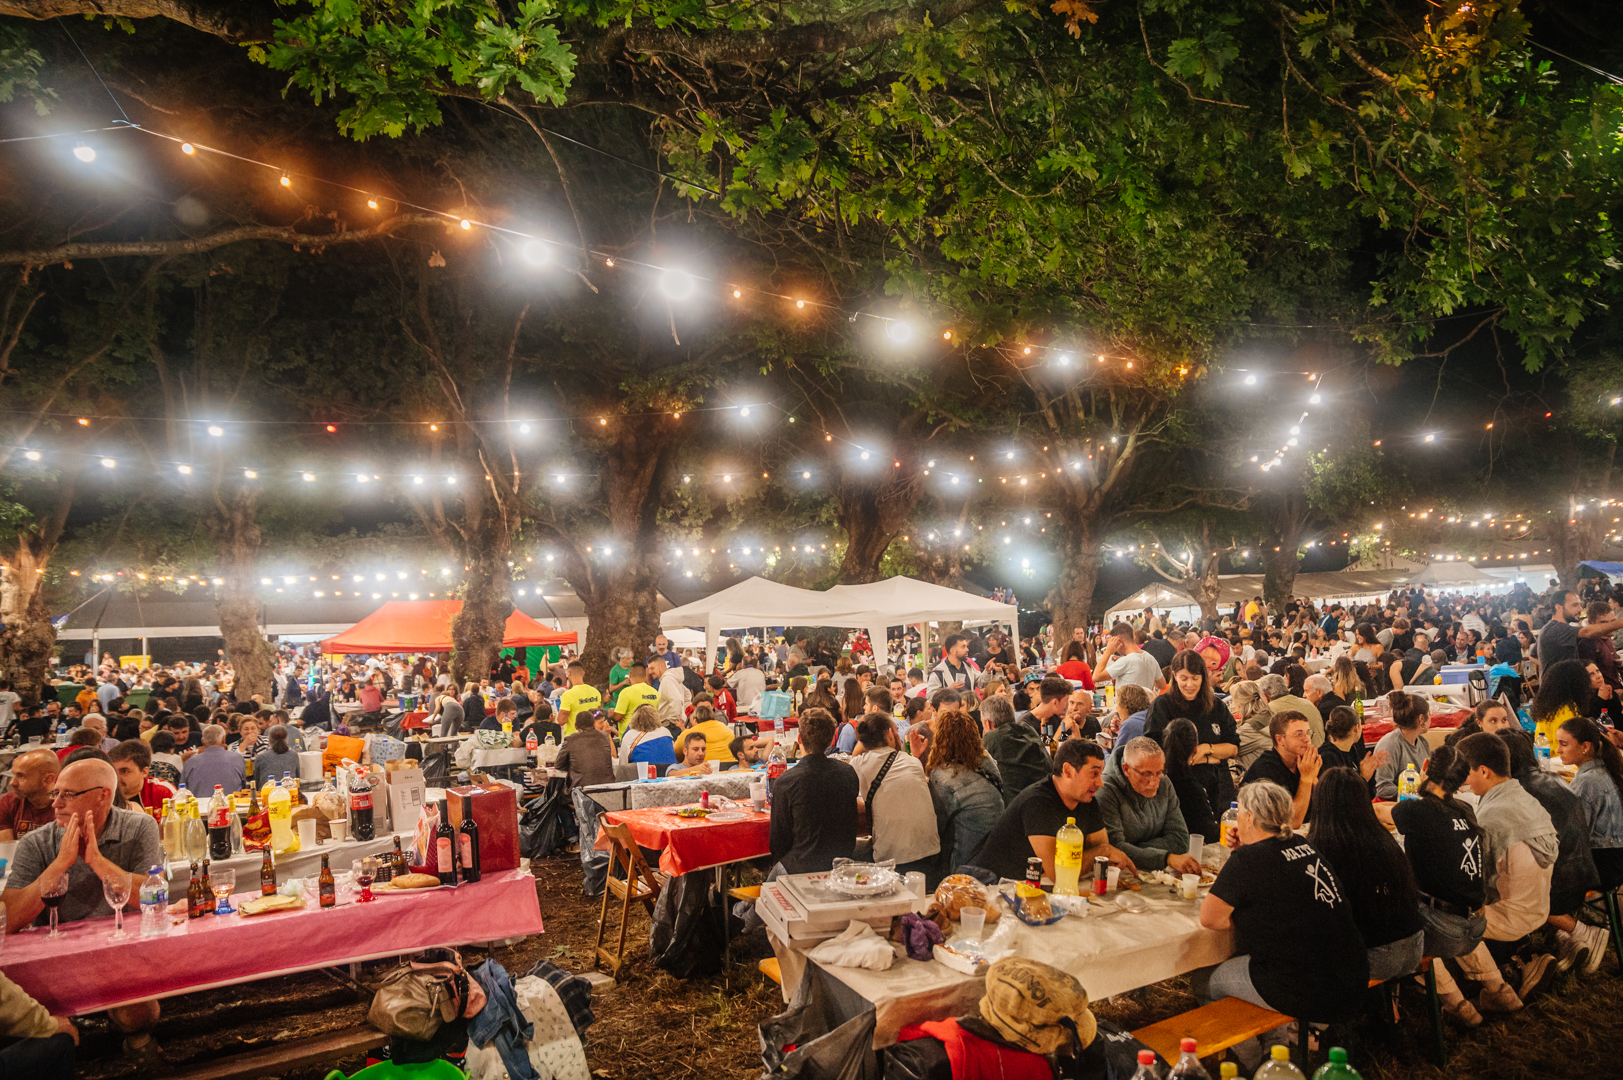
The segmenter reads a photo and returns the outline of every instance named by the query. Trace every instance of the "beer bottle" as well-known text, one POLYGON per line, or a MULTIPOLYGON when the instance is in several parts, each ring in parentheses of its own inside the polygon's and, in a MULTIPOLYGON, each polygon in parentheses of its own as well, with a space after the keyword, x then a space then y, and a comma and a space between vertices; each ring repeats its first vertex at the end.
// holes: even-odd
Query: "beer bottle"
POLYGON ((190 881, 187 893, 188 906, 187 911, 188 920, 201 918, 204 913, 204 906, 201 898, 202 894, 198 863, 194 861, 190 863, 190 881))
POLYGON ((472 812, 473 791, 470 791, 464 806, 464 819, 458 831, 458 849, 461 877, 464 882, 479 882, 482 878, 479 845, 479 831, 472 812))
POLYGON ((329 865, 329 854, 323 854, 319 880, 319 907, 324 908, 333 908, 336 903, 335 881, 329 865))
POLYGON ((270 896, 275 895, 277 888, 271 850, 267 846, 263 852, 261 871, 261 890, 262 896, 270 896))
POLYGON ((394 876, 403 876, 411 872, 409 862, 402 850, 400 837, 396 835, 393 839, 394 851, 391 859, 394 876))
POLYGON ((214 899, 210 874, 210 865, 209 860, 205 858, 202 862, 201 891, 200 895, 203 905, 203 914, 213 914, 215 909, 214 899))

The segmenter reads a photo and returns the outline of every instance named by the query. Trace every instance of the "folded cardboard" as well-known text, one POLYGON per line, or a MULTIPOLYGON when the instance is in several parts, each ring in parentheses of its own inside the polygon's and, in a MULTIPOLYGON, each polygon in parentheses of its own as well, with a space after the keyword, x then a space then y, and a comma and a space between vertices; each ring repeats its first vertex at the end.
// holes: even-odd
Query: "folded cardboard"
POLYGON ((790 878, 803 875, 791 875, 763 884, 757 903, 757 912, 780 940, 796 945, 803 941, 813 942, 830 938, 845 930, 852 920, 866 922, 882 933, 888 932, 892 917, 912 911, 915 898, 903 888, 898 894, 877 900, 849 901, 838 911, 832 905, 822 904, 817 912, 810 911, 789 885, 790 878))
POLYGON ((385 772, 385 785, 379 790, 388 809, 389 818, 395 831, 405 831, 414 829, 420 812, 426 801, 426 783, 422 769, 413 767, 393 768, 385 772))

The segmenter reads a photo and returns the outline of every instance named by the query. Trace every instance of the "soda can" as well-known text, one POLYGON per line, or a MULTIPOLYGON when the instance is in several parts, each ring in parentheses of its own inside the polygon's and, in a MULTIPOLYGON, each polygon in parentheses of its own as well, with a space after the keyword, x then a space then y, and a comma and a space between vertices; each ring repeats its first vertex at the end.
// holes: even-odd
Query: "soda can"
POLYGON ((1103 856, 1094 858, 1094 872, 1093 891, 1094 895, 1103 896, 1107 890, 1109 860, 1103 856))

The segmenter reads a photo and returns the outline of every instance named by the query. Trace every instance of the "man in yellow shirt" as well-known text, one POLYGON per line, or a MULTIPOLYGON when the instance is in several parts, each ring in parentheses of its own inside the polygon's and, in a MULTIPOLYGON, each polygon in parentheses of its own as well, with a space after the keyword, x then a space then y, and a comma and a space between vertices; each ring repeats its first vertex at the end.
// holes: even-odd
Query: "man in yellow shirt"
POLYGON ((658 688, 649 683, 645 663, 637 662, 631 665, 628 671, 629 683, 620 693, 616 700, 614 708, 617 723, 620 733, 624 733, 630 717, 643 705, 652 705, 657 709, 659 698, 658 688))
POLYGON ((560 695, 559 702, 560 721, 566 730, 572 730, 574 716, 580 712, 597 708, 602 704, 601 695, 595 687, 585 684, 585 671, 583 663, 573 660, 568 666, 568 675, 571 686, 560 695))

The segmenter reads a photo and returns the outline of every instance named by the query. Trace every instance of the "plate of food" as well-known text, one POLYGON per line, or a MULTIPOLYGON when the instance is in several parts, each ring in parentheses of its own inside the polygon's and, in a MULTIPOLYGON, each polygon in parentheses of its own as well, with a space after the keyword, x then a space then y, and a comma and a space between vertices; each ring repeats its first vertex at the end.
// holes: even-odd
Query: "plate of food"
POLYGON ((269 896, 263 896, 239 902, 237 910, 239 914, 246 917, 251 917, 280 911, 297 910, 305 907, 302 897, 277 893, 269 896))
POLYGON ((896 889, 903 880, 891 867, 872 864, 848 863, 831 871, 826 882, 826 887, 840 895, 855 899, 885 895, 896 889))
POLYGON ((667 814, 683 818, 702 818, 710 816, 713 811, 697 806, 670 807, 666 810, 667 814))

